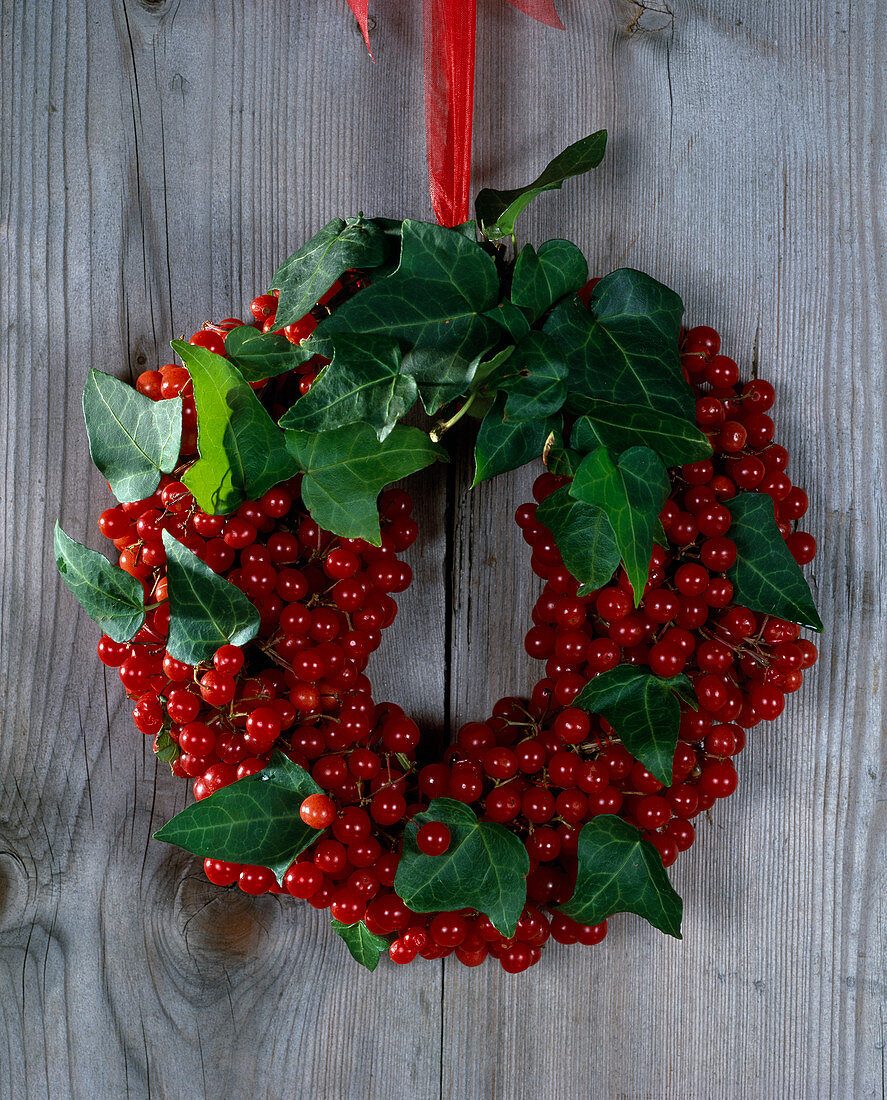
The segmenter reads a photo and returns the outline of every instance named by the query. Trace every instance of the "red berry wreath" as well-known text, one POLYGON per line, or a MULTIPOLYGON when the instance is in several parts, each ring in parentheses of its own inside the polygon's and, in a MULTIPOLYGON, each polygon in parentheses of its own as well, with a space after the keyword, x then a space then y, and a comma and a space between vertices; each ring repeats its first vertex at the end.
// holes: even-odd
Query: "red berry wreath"
MULTIPOLYGON (((411 221, 334 220, 279 268, 270 292, 252 301, 253 322, 228 319, 172 344, 183 362, 140 374, 135 389, 93 369, 85 386, 84 407, 92 457, 121 503, 102 512, 98 526, 119 552, 119 567, 56 530, 58 566, 75 595, 105 631, 97 650, 135 702, 134 721, 177 776, 193 778, 195 801, 156 834, 202 857, 210 881, 252 893, 285 893, 332 912, 333 926, 358 960, 373 969, 384 950, 398 963, 450 955, 471 966, 492 955, 511 973, 536 963, 546 942, 598 944, 613 912, 632 911, 679 937, 682 904, 664 871, 694 840, 693 818, 736 789, 735 758, 753 726, 777 717, 818 653, 797 624, 822 629, 799 566, 813 560, 815 540, 795 528, 808 500, 786 475, 787 451, 773 442, 773 388, 758 378, 744 384, 712 328, 681 329, 682 305, 676 294, 639 271, 621 270, 589 283, 583 254, 566 240, 524 247, 513 261, 500 242, 538 184, 519 192, 482 192, 477 201, 483 235, 411 221), (528 699, 502 698, 486 721, 466 724, 441 760, 425 759, 419 727, 395 703, 375 703, 366 666, 412 577, 400 555, 418 537, 409 495, 389 484, 447 455, 439 441, 463 415, 478 418, 475 482, 541 457, 547 468, 515 515, 543 585, 524 644, 546 669, 528 699), (435 421, 427 431, 398 423, 418 401, 435 421)), ((603 140, 597 135, 569 149, 579 172, 599 161, 603 140)))

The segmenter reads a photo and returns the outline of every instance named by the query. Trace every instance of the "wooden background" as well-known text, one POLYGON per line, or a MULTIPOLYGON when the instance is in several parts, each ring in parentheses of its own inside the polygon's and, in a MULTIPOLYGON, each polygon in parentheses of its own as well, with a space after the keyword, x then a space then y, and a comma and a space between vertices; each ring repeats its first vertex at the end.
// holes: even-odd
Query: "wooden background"
MULTIPOLYGON (((700 823, 698 844, 673 869, 686 909, 684 942, 669 941, 633 917, 618 918, 599 949, 548 949, 540 966, 521 976, 434 962, 362 973, 309 906, 222 892, 205 882, 195 860, 148 839, 151 831, 184 806, 185 793, 133 728, 116 675, 94 659, 95 630, 60 586, 49 551, 56 515, 74 537, 100 544, 93 522, 108 497, 89 461, 78 401, 90 365, 128 377, 167 359, 167 340, 246 307, 280 260, 331 216, 356 212, 427 217, 419 1, 375 0, 372 65, 343 0, 2 0, 1 338, 5 373, 0 766, 0 1097, 549 1097, 869 1097, 885 1093, 885 989, 884 492, 885 0, 649 0, 558 0, 567 33, 538 26, 498 0, 481 0, 474 185, 524 183, 561 147, 600 126, 612 133, 607 161, 593 176, 541 200, 522 225, 524 237, 572 236, 600 273, 625 264, 642 267, 683 294, 690 321, 720 327, 727 351, 777 384, 777 430, 812 501, 808 524, 822 547, 811 575, 826 628, 819 666, 776 724, 755 731, 742 758, 740 791, 700 823)), ((373 680, 438 734, 530 684, 533 668, 519 654, 535 591, 511 511, 529 492, 532 470, 501 478, 469 495, 464 468, 416 484, 424 535, 411 554, 418 582, 402 600, 401 622, 375 660, 373 680)))

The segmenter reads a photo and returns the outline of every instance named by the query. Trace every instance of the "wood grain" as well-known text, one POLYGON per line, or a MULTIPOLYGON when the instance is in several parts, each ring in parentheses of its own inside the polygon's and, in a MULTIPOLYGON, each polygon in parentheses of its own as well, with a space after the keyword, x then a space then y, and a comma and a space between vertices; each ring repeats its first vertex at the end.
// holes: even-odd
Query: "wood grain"
MULTIPOLYGON (((609 155, 594 177, 542 198, 520 228, 526 239, 565 235, 581 243, 597 272, 628 264, 650 271, 683 294, 690 321, 718 326, 729 354, 777 384, 776 428, 811 499, 809 528, 821 544, 812 579, 825 623, 820 664, 776 725, 755 732, 741 761, 741 790, 714 810, 673 876, 686 904, 685 941, 666 941, 633 917, 617 918, 600 948, 549 949, 542 965, 524 976, 438 963, 360 973, 313 909, 217 892, 190 859, 149 841, 151 830, 183 806, 184 793, 134 733, 117 682, 94 661, 94 635, 59 585, 48 549, 56 515, 74 537, 97 543, 92 524, 107 495, 89 464, 78 401, 90 365, 127 377, 166 359, 168 338, 245 308, 279 260, 329 217, 345 212, 430 214, 424 171, 419 5, 377 4, 371 65, 345 4, 190 0, 102 0, 14 4, 0 4, 0 330, 7 381, 0 431, 5 460, 0 669, 0 1097, 282 1096, 731 1098, 883 1096, 887 971, 884 679, 884 120, 882 3, 762 5, 751 0, 558 0, 567 34, 534 24, 498 0, 481 3, 474 185, 522 183, 566 143, 603 125, 612 133, 609 155)), ((535 673, 520 644, 536 593, 510 512, 529 495, 533 471, 518 471, 468 494, 464 462, 412 484, 423 534, 410 558, 418 577, 374 666, 378 693, 400 700, 434 737, 486 713, 501 694, 526 692, 535 673)))

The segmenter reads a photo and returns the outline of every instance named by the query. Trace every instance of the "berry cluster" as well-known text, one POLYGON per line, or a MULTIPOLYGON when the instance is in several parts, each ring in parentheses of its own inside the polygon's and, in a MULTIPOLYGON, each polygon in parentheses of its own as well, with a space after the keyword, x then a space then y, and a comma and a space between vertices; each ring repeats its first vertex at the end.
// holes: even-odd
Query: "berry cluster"
MULTIPOLYGON (((350 925, 360 920, 375 935, 394 936, 389 955, 397 963, 454 956, 468 966, 493 956, 511 973, 536 963, 546 942, 597 944, 606 936, 606 923, 584 927, 555 910, 574 890, 579 829, 598 814, 618 814, 641 829, 668 866, 694 842, 693 818, 736 789, 735 755, 745 746, 747 729, 778 716, 818 654, 795 625, 736 606, 727 572, 737 558, 726 501, 742 490, 771 496, 780 530, 796 562, 812 561, 816 542, 793 525, 807 510, 807 496, 786 475, 787 451, 773 442, 773 387, 758 379, 740 387, 737 363, 720 354, 720 337, 710 328, 694 328, 684 335, 681 358, 686 378, 697 392, 696 420, 715 448, 713 458, 673 470, 673 489, 660 517, 668 545, 654 547, 646 590, 637 609, 623 569, 603 588, 581 597, 551 535, 536 519, 536 502, 522 505, 514 517, 532 551, 532 570, 545 581, 524 645, 546 667, 529 700, 503 698, 487 721, 467 723, 442 760, 419 764, 420 730, 399 706, 374 702, 366 664, 398 612, 393 596, 409 587, 412 570, 399 557, 418 536, 407 492, 391 488, 381 496, 382 546, 332 535, 317 526, 302 503, 298 476, 224 517, 203 512, 180 479, 196 453, 196 414, 188 371, 172 364, 140 375, 136 387, 154 400, 183 397, 181 463, 147 499, 106 509, 98 525, 118 550, 120 566, 142 582, 151 611, 131 642, 120 644, 103 635, 97 651, 104 664, 115 668, 134 705, 134 722, 169 758, 175 775, 192 777, 197 800, 263 768, 276 749, 307 770, 326 794, 310 795, 301 806, 304 822, 326 833, 289 868, 280 887, 269 868, 205 860, 209 880, 253 894, 288 893, 350 925), (528 902, 513 937, 507 939, 477 911, 415 914, 393 890, 404 823, 440 796, 470 804, 482 819, 505 825, 521 838, 529 855, 528 902), (571 705, 588 680, 623 663, 646 666, 660 676, 689 675, 699 703, 698 712, 684 704, 671 784, 667 789, 630 754, 604 719, 571 705), (258 637, 243 647, 223 645, 206 665, 186 665, 166 652, 169 621, 163 530, 169 533, 253 600, 262 615, 258 637)), ((325 361, 316 356, 287 376, 251 384, 273 416, 279 415, 295 392, 305 394, 325 361)), ((361 287, 357 275, 348 275, 301 321, 283 331, 294 344, 310 334, 318 319, 361 287)), ((417 845, 428 856, 445 856, 451 840, 447 826, 431 821, 419 829, 417 845)), ((191 341, 223 356, 225 334, 243 322, 229 319, 196 332, 191 341)), ((277 298, 269 293, 251 303, 256 327, 273 332, 277 298)), ((567 480, 545 472, 533 485, 539 503, 567 480)))

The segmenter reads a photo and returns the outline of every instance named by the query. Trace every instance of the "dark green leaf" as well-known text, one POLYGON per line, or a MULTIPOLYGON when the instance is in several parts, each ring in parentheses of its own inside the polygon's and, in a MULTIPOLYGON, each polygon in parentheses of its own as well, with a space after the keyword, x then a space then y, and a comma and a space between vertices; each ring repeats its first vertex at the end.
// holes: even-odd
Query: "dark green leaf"
POLYGON ((543 452, 543 461, 548 471, 557 476, 573 478, 584 456, 564 445, 562 434, 554 431, 549 437, 543 452))
POLYGON ((371 426, 365 424, 356 425, 317 434, 295 431, 286 432, 287 444, 304 476, 302 484, 303 499, 313 518, 321 527, 343 537, 362 538, 376 545, 381 541, 377 504, 378 493, 388 484, 427 466, 437 459, 446 458, 446 452, 419 429, 397 425, 382 443, 371 426))
POLYGON ((238 588, 220 576, 168 532, 163 531, 163 543, 167 557, 167 574, 170 618, 167 650, 176 659, 193 665, 210 660, 217 649, 225 644, 242 645, 253 638, 258 631, 260 616, 258 609, 238 588))
POLYGON ((547 440, 551 433, 560 427, 560 418, 554 417, 538 420, 513 422, 504 420, 505 395, 500 395, 481 423, 475 446, 475 457, 476 471, 472 487, 481 481, 521 466, 542 455, 547 440))
POLYGON ((543 419, 557 413, 564 403, 567 393, 566 380, 567 368, 556 342, 543 332, 532 332, 517 345, 514 353, 503 367, 499 388, 507 394, 504 416, 507 421, 525 421, 543 419))
POLYGON ((569 486, 562 486, 546 498, 537 508, 536 520, 551 531, 567 569, 581 584, 579 595, 585 595, 605 585, 619 565, 621 558, 610 523, 602 510, 596 506, 580 502, 570 495, 569 486))
POLYGON ((182 401, 178 398, 156 402, 120 380, 91 368, 83 393, 83 409, 92 460, 108 482, 112 492, 120 502, 131 502, 147 498, 157 489, 162 474, 172 472, 178 459, 181 439, 182 401))
POLYGON ((500 368, 509 359, 516 349, 512 344, 488 359, 479 358, 469 389, 470 400, 469 415, 478 420, 482 420, 493 406, 497 392, 498 380, 503 373, 500 368))
POLYGON ((485 315, 501 327, 515 343, 520 341, 532 330, 526 315, 511 302, 503 299, 494 309, 488 311, 485 315))
POLYGON ((158 759, 164 762, 171 763, 178 759, 182 752, 181 748, 172 738, 168 730, 164 729, 156 735, 153 744, 153 752, 158 759))
POLYGON ((283 432, 275 424, 251 388, 227 359, 204 348, 173 340, 172 346, 182 359, 192 378, 198 418, 198 446, 200 457, 182 478, 201 508, 209 513, 226 514, 236 509, 245 499, 256 500, 276 484, 294 475, 298 471, 286 448, 283 432))
POLYGON ((394 885, 396 893, 415 912, 448 912, 464 908, 473 908, 486 915, 503 935, 512 937, 526 901, 526 877, 529 872, 529 858, 522 842, 515 834, 501 825, 479 820, 474 811, 464 803, 446 798, 431 800, 427 811, 416 815, 405 827, 403 850, 394 885), (442 855, 430 856, 419 851, 416 838, 419 826, 429 822, 441 822, 449 828, 451 839, 449 848, 442 855))
POLYGON ((580 249, 569 241, 556 239, 542 243, 537 254, 531 244, 526 244, 516 260, 511 291, 511 299, 514 304, 529 311, 532 320, 538 320, 557 300, 583 287, 588 279, 588 264, 580 249))
POLYGON ((666 786, 671 785, 674 754, 677 743, 681 714, 680 697, 694 698, 691 681, 683 674, 665 679, 655 675, 647 668, 621 663, 615 668, 600 674, 588 682, 573 702, 573 706, 603 716, 613 728, 628 750, 649 771, 666 786))
POLYGON ((616 453, 638 446, 648 447, 656 452, 667 467, 700 461, 712 456, 712 448, 708 438, 690 421, 642 406, 619 404, 588 398, 575 399, 571 396, 570 405, 573 410, 585 413, 575 421, 571 438, 572 445, 578 450, 586 453, 602 445, 616 453))
POLYGON ((509 346, 487 359, 479 359, 469 390, 472 393, 488 387, 495 389, 499 384, 498 380, 503 376, 503 366, 516 350, 516 346, 509 346))
POLYGON ((275 332, 264 333, 249 325, 242 325, 230 331, 225 338, 225 353, 247 383, 255 382, 281 375, 293 369, 311 358, 312 353, 303 347, 294 345, 282 334, 275 332))
POLYGON ((382 954, 387 953, 389 946, 389 941, 380 936, 371 933, 362 921, 349 925, 343 923, 335 919, 331 919, 331 928, 345 943, 353 958, 359 963, 371 971, 375 970, 382 954))
POLYGON ((670 489, 668 474, 659 457, 650 448, 636 447, 623 452, 615 463, 605 447, 601 447, 583 460, 570 487, 570 493, 577 499, 601 508, 606 514, 616 538, 616 542, 635 595, 635 604, 639 603, 648 579, 650 561, 654 540, 658 530, 659 516, 670 489))
POLYGON ((476 217, 488 239, 496 240, 513 234, 516 219, 536 196, 543 191, 560 188, 565 181, 572 177, 586 173, 600 163, 605 153, 607 134, 602 130, 574 143, 552 160, 534 182, 522 188, 507 190, 482 189, 475 200, 476 217))
POLYGON ((611 402, 646 406, 658 411, 692 420, 696 409, 693 393, 683 377, 679 360, 678 341, 683 305, 675 293, 649 276, 630 269, 620 269, 601 279, 592 292, 588 310, 575 296, 560 302, 545 321, 544 329, 561 343, 570 371, 570 391, 611 402))
POLYGON ((727 537, 736 544, 738 559, 727 575, 734 587, 734 600, 752 610, 822 631, 823 625, 815 607, 809 588, 800 568, 791 554, 777 526, 772 497, 763 493, 743 493, 725 502, 733 518, 727 537))
POLYGON ((396 271, 385 279, 380 279, 348 301, 321 323, 311 340, 312 349, 329 356, 333 349, 331 337, 339 333, 386 336, 398 340, 404 354, 402 372, 414 375, 426 410, 431 415, 443 404, 465 393, 480 355, 499 339, 499 327, 482 314, 498 305, 499 280, 494 261, 480 246, 459 232, 430 224, 407 220, 403 222, 401 261, 396 271))
POLYGON ((263 770, 220 789, 186 808, 154 834, 154 838, 180 847, 202 858, 212 858, 227 862, 268 867, 274 872, 279 882, 298 855, 322 834, 305 824, 300 817, 300 807, 305 798, 322 790, 308 773, 281 753, 276 753, 263 770))
POLYGON ((328 431, 360 421, 371 424, 380 440, 384 440, 397 422, 414 404, 418 395, 415 379, 400 372, 401 352, 395 341, 382 337, 339 334, 333 338, 334 356, 332 363, 323 369, 311 387, 280 420, 281 427, 311 432, 328 431))
POLYGON ((371 269, 383 263, 386 257, 385 230, 372 222, 358 218, 346 220, 333 219, 282 264, 273 277, 270 288, 280 290, 275 326, 282 328, 299 320, 308 313, 333 284, 349 269, 371 269))
POLYGON ((141 582, 117 566, 113 565, 101 554, 82 545, 69 537, 56 522, 54 537, 54 551, 58 570, 69 589, 89 616, 117 643, 130 641, 145 621, 144 594, 141 582))
POLYGON ((681 940, 682 901, 671 885, 657 849, 643 838, 639 830, 616 815, 601 815, 586 824, 580 831, 578 846, 578 871, 576 885, 572 898, 558 909, 579 924, 596 925, 618 912, 633 912, 667 934, 681 940))

